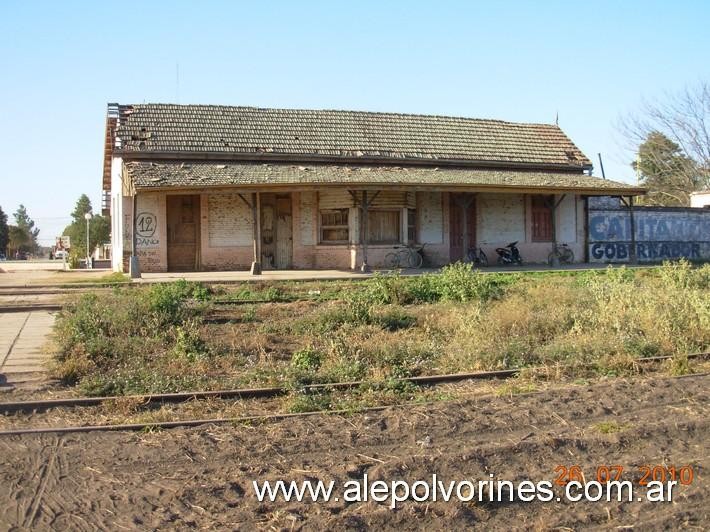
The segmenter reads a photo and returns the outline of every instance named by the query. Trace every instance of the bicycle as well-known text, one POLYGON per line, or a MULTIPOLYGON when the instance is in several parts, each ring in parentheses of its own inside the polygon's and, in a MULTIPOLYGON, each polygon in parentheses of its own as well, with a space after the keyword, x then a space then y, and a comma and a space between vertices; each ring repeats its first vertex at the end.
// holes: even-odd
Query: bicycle
POLYGON ((423 250, 426 244, 418 245, 411 244, 413 245, 399 246, 394 247, 400 251, 387 253, 384 258, 385 265, 388 269, 409 268, 417 269, 422 267, 424 261, 423 250))
POLYGON ((488 265, 488 260, 486 255, 480 247, 476 249, 472 247, 468 249, 467 256, 467 261, 471 263, 474 267, 479 266, 484 267, 488 265))
POLYGON ((561 244, 555 244, 552 252, 548 256, 548 265, 553 266, 556 264, 572 264, 574 261, 574 254, 573 252, 566 243, 561 244))

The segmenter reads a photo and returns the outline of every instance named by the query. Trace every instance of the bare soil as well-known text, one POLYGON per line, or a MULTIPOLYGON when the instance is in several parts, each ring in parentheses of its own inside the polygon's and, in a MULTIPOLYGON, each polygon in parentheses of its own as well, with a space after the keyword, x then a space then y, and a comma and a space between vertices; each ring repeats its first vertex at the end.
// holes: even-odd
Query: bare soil
POLYGON ((573 386, 508 397, 485 396, 343 416, 318 415, 249 426, 209 426, 152 433, 99 433, 2 437, 0 445, 0 529, 120 530, 149 529, 396 529, 536 529, 563 527, 574 529, 612 529, 629 526, 645 529, 701 529, 707 526, 710 497, 706 475, 710 444, 708 374, 674 378, 615 379, 588 386, 573 386), (642 465, 691 465, 696 473, 692 485, 679 487, 672 503, 608 502, 417 503, 409 500, 393 511, 384 503, 313 503, 257 502, 251 480, 335 480, 338 485, 367 473, 371 480, 429 480, 434 472, 444 480, 487 479, 492 472, 498 480, 555 480, 555 467, 577 465, 592 479, 599 465, 622 464, 625 479, 638 482, 642 465))

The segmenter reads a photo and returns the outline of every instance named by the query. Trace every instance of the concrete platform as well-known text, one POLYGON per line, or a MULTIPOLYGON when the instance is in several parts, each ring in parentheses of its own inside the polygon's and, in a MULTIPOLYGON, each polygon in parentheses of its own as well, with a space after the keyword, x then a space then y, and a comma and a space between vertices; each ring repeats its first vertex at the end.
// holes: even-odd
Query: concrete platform
POLYGON ((59 285, 68 283, 97 281, 102 277, 111 273, 111 269, 103 269, 85 270, 81 269, 73 270, 63 270, 62 261, 34 261, 0 261, 0 287, 13 286, 59 285))
MULTIPOLYGON (((348 270, 266 270, 260 275, 253 275, 248 271, 187 272, 145 273, 138 279, 133 279, 134 283, 144 283, 167 282, 181 279, 213 283, 217 282, 234 283, 240 282, 277 281, 306 281, 329 280, 353 280, 371 277, 375 272, 364 274, 358 271, 348 270)), ((605 269, 610 266, 606 264, 589 264, 585 263, 553 267, 544 264, 528 264, 521 266, 511 266, 507 267, 491 266, 478 269, 483 273, 516 272, 537 272, 594 270, 605 269)), ((407 269, 401 270, 401 275, 405 276, 440 272, 440 267, 430 269, 407 269)), ((641 268, 653 267, 653 265, 626 265, 626 267, 641 268)), ((380 273, 387 273, 389 270, 379 270, 380 273)))
POLYGON ((32 312, 23 312, 0 314, 0 386, 13 386, 30 381, 42 380, 46 371, 46 364, 50 358, 50 351, 47 346, 54 322, 54 313, 45 311, 34 311, 32 312))

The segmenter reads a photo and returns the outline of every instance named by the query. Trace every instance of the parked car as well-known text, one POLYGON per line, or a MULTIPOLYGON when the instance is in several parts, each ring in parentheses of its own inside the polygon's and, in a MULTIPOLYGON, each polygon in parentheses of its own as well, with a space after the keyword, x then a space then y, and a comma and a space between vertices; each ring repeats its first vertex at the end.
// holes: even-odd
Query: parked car
POLYGON ((6 259, 7 261, 6 256, 4 253, 0 252, 0 261, 5 261, 6 259))
POLYGON ((69 257, 69 253, 65 250, 56 250, 54 253, 54 258, 57 259, 68 259, 69 257))
POLYGON ((28 260, 28 254, 24 251, 16 251, 14 258, 16 260, 28 260))

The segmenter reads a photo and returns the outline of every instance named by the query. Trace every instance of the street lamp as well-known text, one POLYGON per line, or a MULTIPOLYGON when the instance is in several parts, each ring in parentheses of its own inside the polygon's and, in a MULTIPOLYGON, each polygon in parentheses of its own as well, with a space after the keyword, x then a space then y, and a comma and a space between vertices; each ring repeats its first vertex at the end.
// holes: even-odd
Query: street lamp
POLYGON ((90 269, 90 252, 89 245, 90 247, 89 235, 89 231, 90 221, 93 215, 88 211, 84 216, 86 223, 86 269, 90 269))

